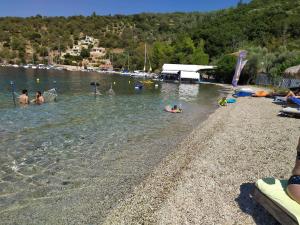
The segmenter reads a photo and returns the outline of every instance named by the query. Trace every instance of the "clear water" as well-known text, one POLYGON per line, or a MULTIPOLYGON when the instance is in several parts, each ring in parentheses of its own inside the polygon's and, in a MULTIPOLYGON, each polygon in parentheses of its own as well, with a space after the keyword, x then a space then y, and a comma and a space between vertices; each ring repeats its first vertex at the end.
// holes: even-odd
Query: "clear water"
POLYGON ((76 223, 99 223, 111 209, 161 161, 165 157, 174 150, 176 146, 190 131, 216 109, 216 101, 220 94, 220 88, 210 85, 169 84, 160 82, 158 88, 148 84, 142 91, 135 91, 133 78, 95 73, 32 70, 0 68, 0 220, 7 224, 13 223, 30 224, 53 224, 66 223, 65 216, 76 223), (17 93, 24 88, 28 89, 32 98, 37 90, 47 90, 54 87, 58 90, 58 101, 39 106, 33 105, 25 107, 14 107, 11 93, 10 80, 15 81, 17 93), (183 114, 171 114, 163 111, 165 104, 181 104, 184 110, 183 114), (103 95, 94 98, 90 84, 93 80, 100 83, 100 91, 103 95), (107 92, 112 84, 116 95, 110 97, 107 92), (38 77, 40 82, 35 82, 38 77))

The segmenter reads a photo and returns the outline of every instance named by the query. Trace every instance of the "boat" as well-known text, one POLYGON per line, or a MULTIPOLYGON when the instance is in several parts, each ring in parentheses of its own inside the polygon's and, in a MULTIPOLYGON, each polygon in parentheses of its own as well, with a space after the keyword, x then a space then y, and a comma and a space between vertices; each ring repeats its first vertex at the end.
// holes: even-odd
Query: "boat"
POLYGON ((147 46, 145 42, 144 53, 144 67, 142 71, 137 70, 132 73, 131 76, 136 77, 149 77, 153 78, 157 76, 155 73, 152 73, 151 61, 150 61, 147 51, 147 46), (149 68, 148 73, 147 70, 147 62, 148 60, 149 68))
POLYGON ((120 71, 122 72, 120 74, 124 76, 131 76, 132 73, 130 71, 129 56, 129 55, 128 53, 127 60, 127 64, 128 62, 127 66, 127 70, 120 71))
POLYGON ((145 81, 142 81, 140 82, 146 85, 149 85, 154 84, 154 81, 150 80, 143 80, 145 81))

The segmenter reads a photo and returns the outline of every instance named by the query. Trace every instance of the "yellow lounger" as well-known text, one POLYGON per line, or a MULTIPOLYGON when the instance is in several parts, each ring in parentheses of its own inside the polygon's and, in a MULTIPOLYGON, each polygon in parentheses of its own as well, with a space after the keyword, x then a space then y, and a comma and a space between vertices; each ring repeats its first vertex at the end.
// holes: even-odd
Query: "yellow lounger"
POLYGON ((266 179, 261 179, 256 182, 256 187, 253 194, 254 199, 264 207, 276 220, 282 224, 290 225, 299 224, 300 218, 300 205, 289 197, 286 192, 287 180, 280 180, 272 178, 264 178, 266 179))

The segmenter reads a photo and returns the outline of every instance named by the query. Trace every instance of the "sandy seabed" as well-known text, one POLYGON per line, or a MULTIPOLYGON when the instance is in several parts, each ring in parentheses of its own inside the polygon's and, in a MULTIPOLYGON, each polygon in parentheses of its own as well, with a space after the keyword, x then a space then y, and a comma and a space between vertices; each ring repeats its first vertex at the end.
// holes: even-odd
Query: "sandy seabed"
POLYGON ((168 224, 172 225, 193 224, 276 224, 275 220, 260 206, 250 197, 256 180, 265 177, 288 178, 294 165, 297 142, 300 135, 300 119, 281 117, 277 116, 281 106, 273 104, 271 99, 245 97, 247 98, 239 98, 237 103, 225 107, 221 107, 196 129, 179 145, 177 150, 165 159, 146 180, 136 187, 132 194, 120 202, 111 212, 103 224, 168 224))

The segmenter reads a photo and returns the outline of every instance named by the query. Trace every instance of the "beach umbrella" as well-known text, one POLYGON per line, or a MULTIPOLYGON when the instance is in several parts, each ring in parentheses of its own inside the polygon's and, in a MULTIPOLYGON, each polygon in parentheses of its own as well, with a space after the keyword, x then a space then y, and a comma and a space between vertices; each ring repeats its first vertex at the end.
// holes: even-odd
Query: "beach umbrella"
POLYGON ((300 65, 295 66, 291 67, 290 67, 285 70, 284 73, 286 75, 290 77, 292 77, 296 79, 300 79, 300 65))

